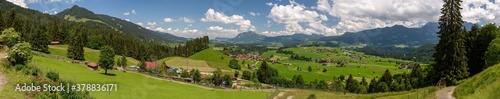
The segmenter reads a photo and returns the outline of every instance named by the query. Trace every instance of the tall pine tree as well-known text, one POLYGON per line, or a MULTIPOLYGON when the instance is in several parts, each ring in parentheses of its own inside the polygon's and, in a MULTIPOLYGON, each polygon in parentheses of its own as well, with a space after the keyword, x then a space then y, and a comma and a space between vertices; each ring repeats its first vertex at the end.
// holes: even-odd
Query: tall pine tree
POLYGON ((439 42, 435 48, 436 51, 433 56, 436 64, 432 68, 436 71, 434 75, 435 75, 434 82, 436 82, 440 79, 446 81, 446 85, 450 85, 455 82, 468 76, 469 75, 467 65, 467 61, 465 45, 465 33, 462 27, 463 22, 462 17, 460 11, 461 7, 460 7, 462 0, 443 0, 445 2, 441 11, 442 16, 440 16, 439 21, 439 29, 441 29, 437 33, 440 38, 439 42))
POLYGON ((84 50, 83 48, 86 44, 86 33, 81 31, 81 29, 79 28, 77 28, 70 31, 71 33, 69 46, 67 50, 67 57, 71 59, 78 60, 85 60, 84 55, 84 50))
POLYGON ((477 41, 480 32, 479 27, 477 24, 474 24, 471 28, 471 32, 470 30, 466 37, 466 48, 467 53, 466 55, 468 59, 467 62, 468 68, 468 72, 469 72, 471 76, 476 74, 482 71, 483 70, 484 60, 481 54, 485 55, 484 54, 484 52, 481 52, 479 47, 480 43, 478 40, 477 41))

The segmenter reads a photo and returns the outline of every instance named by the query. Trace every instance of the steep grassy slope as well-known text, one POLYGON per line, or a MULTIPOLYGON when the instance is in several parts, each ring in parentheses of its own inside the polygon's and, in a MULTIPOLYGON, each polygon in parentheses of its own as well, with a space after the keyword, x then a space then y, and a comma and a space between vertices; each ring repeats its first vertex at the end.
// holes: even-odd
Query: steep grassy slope
POLYGON ((209 66, 214 67, 212 68, 228 69, 226 70, 232 69, 228 67, 229 61, 232 59, 230 58, 224 54, 220 52, 216 51, 212 49, 207 49, 193 55, 188 58, 198 60, 203 60, 207 62, 209 66))
POLYGON ((493 66, 470 78, 466 80, 458 86, 456 88, 453 94, 453 95, 459 99, 493 99, 497 98, 500 94, 500 64, 493 66))

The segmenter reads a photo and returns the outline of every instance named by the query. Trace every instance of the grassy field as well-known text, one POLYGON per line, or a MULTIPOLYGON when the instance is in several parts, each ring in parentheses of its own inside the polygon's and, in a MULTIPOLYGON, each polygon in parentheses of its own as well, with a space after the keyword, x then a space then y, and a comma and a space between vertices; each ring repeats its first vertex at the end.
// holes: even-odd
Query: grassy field
POLYGON ((305 99, 311 94, 315 94, 317 99, 436 99, 435 94, 439 89, 436 87, 425 87, 427 88, 413 89, 415 90, 396 92, 375 93, 369 94, 355 94, 349 93, 345 94, 340 92, 331 92, 312 90, 308 90, 298 89, 294 91, 286 91, 282 97, 277 97, 277 99, 285 99, 289 96, 293 96, 294 99, 305 99))
POLYGON ((62 79, 70 80, 75 81, 78 83, 114 83, 118 84, 118 91, 106 92, 91 92, 90 94, 95 97, 99 99, 114 99, 118 98, 123 99, 142 99, 159 98, 163 99, 166 98, 189 99, 197 98, 216 99, 232 99, 236 98, 241 99, 246 99, 265 98, 268 93, 258 91, 254 92, 250 91, 235 91, 213 90, 205 89, 197 87, 194 85, 184 84, 151 78, 141 74, 131 72, 111 71, 109 72, 116 75, 114 76, 104 75, 102 70, 100 71, 95 71, 89 70, 86 66, 79 64, 74 64, 46 58, 35 56, 33 59, 33 63, 42 68, 42 71, 55 71, 59 73, 62 79))
MULTIPOLYGON (((68 45, 49 45, 49 50, 50 54, 61 56, 67 56, 67 51, 68 45)), ((87 61, 96 62, 98 62, 99 58, 100 52, 99 50, 96 50, 88 48, 84 48, 84 56, 87 61)), ((140 62, 139 61, 133 58, 129 57, 127 57, 127 63, 129 66, 132 65, 136 65, 140 62)), ((115 61, 117 61, 119 57, 120 59, 121 57, 122 56, 119 55, 115 56, 115 61)))
POLYGON ((500 94, 500 64, 494 66, 492 66, 478 74, 477 74, 470 78, 464 81, 456 87, 456 88, 453 94, 459 99, 493 99, 497 98, 500 94))
POLYGON ((210 67, 207 63, 207 62, 201 60, 197 60, 189 59, 181 57, 168 57, 170 58, 165 58, 161 60, 159 60, 160 64, 162 62, 164 62, 166 65, 178 68, 187 68, 186 64, 189 63, 189 68, 195 68, 201 71, 206 72, 210 72, 215 71, 215 68, 210 67))
MULTIPOLYGON (((234 69, 233 69, 228 66, 231 59, 226 55, 218 51, 216 51, 212 49, 208 49, 201 51, 189 57, 191 59, 198 60, 202 60, 206 62, 210 67, 215 68, 213 69, 219 68, 223 70, 226 70, 234 72, 234 69)), ((244 70, 248 70, 245 64, 250 64, 253 64, 257 62, 252 62, 248 60, 246 60, 244 65, 240 62, 243 60, 239 60, 238 65, 239 63, 243 71, 244 70)), ((259 61, 257 66, 260 66, 261 61, 260 63, 259 61)))
MULTIPOLYGON (((290 48, 284 49, 292 51, 297 54, 303 56, 315 58, 331 58, 339 60, 354 61, 347 64, 346 67, 335 67, 338 65, 334 64, 324 66, 318 63, 312 62, 292 60, 285 60, 280 62, 283 64, 271 64, 272 67, 278 69, 280 75, 287 78, 291 78, 295 75, 302 75, 306 81, 322 80, 329 81, 333 80, 333 76, 339 77, 341 75, 347 76, 352 73, 355 79, 360 80, 364 77, 368 79, 366 80, 368 81, 375 77, 379 77, 383 74, 385 70, 389 69, 392 74, 405 73, 410 73, 411 70, 403 69, 397 69, 396 66, 397 66, 395 62, 390 63, 385 61, 395 61, 410 62, 408 61, 400 60, 389 58, 381 58, 379 57, 366 55, 363 53, 351 51, 343 51, 337 48, 325 47, 301 47, 297 48, 290 48), (357 59, 353 59, 348 56, 344 56, 343 54, 347 54, 350 53, 356 53, 354 54, 370 56, 361 60, 357 59), (313 52, 317 49, 325 49, 336 50, 338 53, 324 52, 313 52), (308 66, 312 66, 312 72, 307 71, 308 66), (284 63, 288 63, 293 64, 290 66, 285 66, 284 63), (367 62, 369 64, 359 64, 363 62, 367 62), (302 71, 297 70, 298 67, 302 69, 302 71), (322 72, 324 68, 328 72, 322 72), (380 59, 383 62, 376 62, 380 59), (338 56, 335 54, 339 54, 338 56)), ((262 54, 262 57, 269 57, 272 55, 274 56, 270 59, 275 59, 280 58, 281 60, 286 59, 291 56, 286 54, 278 53, 274 52, 277 50, 271 50, 262 54)))

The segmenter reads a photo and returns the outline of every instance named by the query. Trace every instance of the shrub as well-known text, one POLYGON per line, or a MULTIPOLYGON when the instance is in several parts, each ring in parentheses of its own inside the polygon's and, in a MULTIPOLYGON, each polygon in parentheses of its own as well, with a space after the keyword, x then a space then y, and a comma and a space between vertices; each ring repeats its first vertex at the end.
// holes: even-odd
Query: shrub
POLYGON ((48 71, 46 77, 54 81, 58 81, 59 79, 59 74, 55 72, 51 71, 49 73, 48 71))
POLYGON ((307 99, 316 99, 316 95, 314 94, 310 94, 307 99))
POLYGON ((32 68, 31 73, 31 75, 36 76, 38 76, 40 72, 40 69, 38 68, 32 68))
POLYGON ((15 65, 16 72, 17 71, 18 71, 22 70, 25 66, 21 64, 19 64, 15 65))

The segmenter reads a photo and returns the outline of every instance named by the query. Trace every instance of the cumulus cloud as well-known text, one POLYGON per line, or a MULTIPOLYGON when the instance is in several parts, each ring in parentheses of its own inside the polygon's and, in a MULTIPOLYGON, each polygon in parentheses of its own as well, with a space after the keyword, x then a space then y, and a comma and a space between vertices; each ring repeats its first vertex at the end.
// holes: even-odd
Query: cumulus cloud
POLYGON ((175 20, 171 18, 164 18, 164 22, 171 23, 169 22, 174 22, 175 20))
POLYGON ((10 2, 11 2, 16 5, 20 6, 24 8, 28 8, 27 4, 26 4, 25 0, 6 0, 10 2))
MULTIPOLYGON (((327 21, 328 19, 326 15, 320 14, 313 10, 311 10, 307 9, 307 7, 292 0, 290 0, 290 4, 288 5, 279 5, 275 4, 271 5, 273 6, 268 17, 269 18, 273 20, 275 22, 280 24, 284 24, 284 30, 280 31, 267 31, 261 32, 264 34, 269 36, 280 35, 280 34, 285 35, 289 35, 297 33, 311 34, 315 33, 319 33, 327 35, 335 35, 337 34, 336 30, 330 27, 328 27, 322 24, 323 21, 327 21), (303 27, 300 23, 304 23, 309 24, 308 27, 304 28, 303 27)), ((269 28, 271 23, 269 20, 266 24, 269 28)))
POLYGON ((125 12, 123 15, 127 16, 131 14, 129 12, 125 12))
POLYGON ((441 0, 375 0, 318 0, 317 5, 315 9, 326 12, 331 16, 339 18, 340 22, 334 27, 342 33, 345 32, 351 32, 363 30, 368 29, 384 27, 396 25, 403 25, 409 27, 416 27, 420 26, 424 23, 431 22, 436 22, 438 19, 440 14, 440 10, 443 3, 441 0))
POLYGON ((250 15, 253 16, 260 16, 260 13, 253 12, 249 12, 250 15))
POLYGON ((500 24, 500 14, 500 2, 493 2, 489 0, 464 0, 461 6, 463 8, 461 11, 463 20, 466 21, 474 23, 487 23, 492 22, 498 24, 500 24))
POLYGON ((256 27, 251 25, 251 21, 249 20, 244 19, 244 17, 239 15, 235 15, 229 16, 225 15, 225 13, 221 12, 217 12, 213 9, 208 9, 208 10, 205 14, 205 18, 202 18, 201 21, 204 22, 217 22, 227 24, 234 24, 240 26, 240 30, 243 31, 248 31, 246 30, 254 31, 256 27))
POLYGON ((237 34, 238 32, 238 30, 236 29, 224 29, 223 27, 217 26, 211 26, 207 28, 207 30, 219 33, 230 33, 237 34))
POLYGON ((145 25, 141 22, 136 23, 137 25, 141 26, 145 25))
POLYGON ((185 17, 181 17, 179 20, 187 23, 191 23, 195 22, 195 20, 190 18, 185 17))

